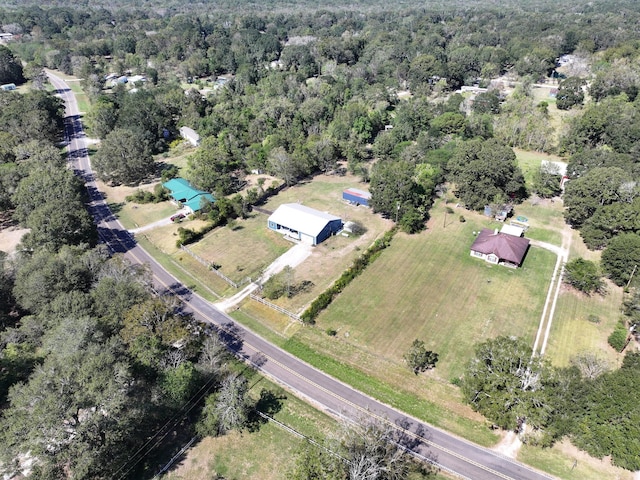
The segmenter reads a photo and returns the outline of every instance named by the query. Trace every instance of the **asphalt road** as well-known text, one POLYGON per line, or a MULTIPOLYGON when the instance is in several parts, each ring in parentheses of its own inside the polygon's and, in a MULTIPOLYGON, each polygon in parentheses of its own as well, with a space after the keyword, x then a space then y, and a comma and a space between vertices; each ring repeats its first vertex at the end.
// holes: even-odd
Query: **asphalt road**
POLYGON ((90 197, 89 210, 95 219, 100 237, 114 252, 122 253, 132 261, 149 265, 158 289, 176 293, 181 297, 187 308, 200 320, 216 325, 230 349, 243 359, 253 364, 259 371, 317 407, 333 415, 356 420, 371 416, 394 425, 401 435, 400 443, 414 453, 463 478, 474 480, 515 479, 519 480, 539 480, 553 478, 503 456, 443 431, 389 407, 308 365, 243 327, 195 293, 190 291, 153 259, 122 226, 109 209, 102 194, 97 189, 86 148, 86 141, 75 97, 65 82, 51 72, 47 72, 52 83, 66 105, 65 138, 68 143, 70 161, 76 173, 84 179, 90 197))

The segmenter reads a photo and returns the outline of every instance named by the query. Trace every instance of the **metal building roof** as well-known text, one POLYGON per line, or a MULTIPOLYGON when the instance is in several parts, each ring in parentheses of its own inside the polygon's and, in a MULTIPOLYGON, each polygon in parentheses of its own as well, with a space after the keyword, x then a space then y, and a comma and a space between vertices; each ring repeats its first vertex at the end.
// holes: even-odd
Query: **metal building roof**
POLYGON ((293 203, 291 204, 283 204, 269 217, 268 221, 284 226, 291 230, 295 230, 314 237, 320 234, 330 221, 341 220, 340 218, 331 214, 313 209, 299 204, 293 203))
POLYGON ((348 188, 344 190, 344 193, 352 194, 352 195, 365 199, 371 199, 371 193, 360 189, 354 188, 348 188))

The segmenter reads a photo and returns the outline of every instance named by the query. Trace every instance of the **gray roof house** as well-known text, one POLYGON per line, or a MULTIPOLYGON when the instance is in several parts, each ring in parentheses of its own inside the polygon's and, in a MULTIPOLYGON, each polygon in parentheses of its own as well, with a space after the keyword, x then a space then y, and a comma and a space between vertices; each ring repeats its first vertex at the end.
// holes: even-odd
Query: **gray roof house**
POLYGON ((184 126, 179 129, 179 132, 182 138, 188 141, 192 145, 197 147, 200 143, 200 137, 198 133, 194 130, 188 127, 184 126))

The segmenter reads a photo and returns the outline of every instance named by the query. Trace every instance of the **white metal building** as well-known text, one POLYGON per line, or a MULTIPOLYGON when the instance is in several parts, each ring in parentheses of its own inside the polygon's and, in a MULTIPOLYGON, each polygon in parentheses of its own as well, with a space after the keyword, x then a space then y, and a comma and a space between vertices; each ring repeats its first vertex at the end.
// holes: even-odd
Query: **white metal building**
POLYGON ((320 243, 327 238, 341 230, 342 226, 342 220, 338 217, 328 213, 319 211, 303 205, 293 203, 293 204, 282 204, 268 219, 268 228, 281 233, 291 238, 313 245, 320 243))

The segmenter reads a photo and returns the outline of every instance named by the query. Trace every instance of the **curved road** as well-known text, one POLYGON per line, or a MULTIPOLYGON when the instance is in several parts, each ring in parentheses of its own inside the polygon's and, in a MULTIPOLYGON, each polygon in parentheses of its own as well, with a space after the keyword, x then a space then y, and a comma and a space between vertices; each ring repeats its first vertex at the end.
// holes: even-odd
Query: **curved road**
POLYGON ((540 480, 553 478, 531 468, 450 434, 404 414, 363 394, 325 374, 268 342, 264 339, 241 326, 198 295, 190 291, 164 269, 141 247, 134 240, 113 215, 96 185, 88 158, 85 139, 75 97, 65 82, 50 72, 47 73, 58 94, 65 102, 67 110, 65 121, 65 138, 68 143, 70 161, 76 173, 84 178, 90 198, 88 208, 95 219, 100 237, 113 251, 123 253, 133 262, 149 264, 158 289, 176 292, 198 319, 216 325, 230 348, 241 358, 252 363, 259 371, 328 413, 356 420, 368 415, 392 424, 397 428, 400 438, 399 443, 419 456, 462 478, 474 480, 514 479, 521 480, 540 480))

